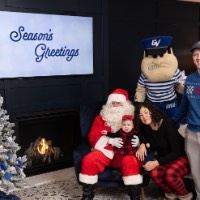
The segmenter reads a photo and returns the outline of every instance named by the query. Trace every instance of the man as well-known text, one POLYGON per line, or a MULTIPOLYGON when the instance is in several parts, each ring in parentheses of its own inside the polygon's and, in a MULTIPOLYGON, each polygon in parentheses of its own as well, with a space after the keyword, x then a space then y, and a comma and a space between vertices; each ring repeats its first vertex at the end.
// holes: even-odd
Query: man
POLYGON ((199 41, 193 45, 191 49, 193 62, 195 65, 197 69, 197 71, 190 74, 187 78, 185 82, 185 88, 184 93, 182 97, 181 103, 178 110, 176 114, 173 118, 175 122, 179 122, 186 117, 187 127, 185 133, 185 143, 186 153, 187 153, 191 168, 191 173, 195 184, 195 188, 197 195, 197 196, 196 200, 200 200, 200 145, 200 41, 199 41))
MULTIPOLYGON (((128 92, 122 89, 117 89, 109 95, 106 104, 102 108, 99 115, 95 119, 91 128, 90 132, 88 136, 91 147, 93 150, 87 155, 83 158, 82 163, 82 169, 79 175, 79 181, 83 183, 83 195, 82 200, 92 200, 94 197, 94 184, 98 182, 98 173, 103 172, 106 166, 111 166, 113 157, 114 156, 113 147, 122 148, 123 143, 121 138, 109 138, 101 132, 104 130, 115 133, 121 128, 121 121, 123 115, 134 115, 134 107, 128 98, 128 92)), ((133 199, 140 199, 140 190, 139 186, 142 182, 142 177, 139 173, 139 171, 141 164, 133 155, 128 155, 123 158, 122 165, 122 177, 125 185, 127 185, 129 189, 129 196, 133 199)), ((138 146, 139 142, 139 138, 133 138, 132 143, 133 147, 138 146)))

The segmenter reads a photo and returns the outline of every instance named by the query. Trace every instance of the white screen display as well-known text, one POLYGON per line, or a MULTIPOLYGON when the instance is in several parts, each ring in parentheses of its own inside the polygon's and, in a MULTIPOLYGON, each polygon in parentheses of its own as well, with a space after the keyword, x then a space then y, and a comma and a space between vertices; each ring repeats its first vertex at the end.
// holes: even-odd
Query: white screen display
POLYGON ((93 21, 92 17, 72 16, 49 14, 24 13, 14 12, 0 11, 0 78, 30 77, 37 76, 73 75, 93 74, 93 21))

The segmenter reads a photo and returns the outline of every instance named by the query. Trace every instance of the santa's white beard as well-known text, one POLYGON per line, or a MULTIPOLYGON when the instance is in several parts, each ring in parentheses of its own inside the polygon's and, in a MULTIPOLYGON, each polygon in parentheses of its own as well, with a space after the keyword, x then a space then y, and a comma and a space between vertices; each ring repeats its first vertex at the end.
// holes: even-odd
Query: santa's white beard
POLYGON ((112 104, 107 104, 103 106, 103 108, 100 113, 101 116, 106 123, 107 126, 111 127, 113 133, 114 132, 118 131, 121 127, 122 117, 124 115, 133 115, 134 113, 134 106, 131 104, 127 102, 126 102, 122 104, 124 105, 123 106, 115 107, 112 106, 112 104))

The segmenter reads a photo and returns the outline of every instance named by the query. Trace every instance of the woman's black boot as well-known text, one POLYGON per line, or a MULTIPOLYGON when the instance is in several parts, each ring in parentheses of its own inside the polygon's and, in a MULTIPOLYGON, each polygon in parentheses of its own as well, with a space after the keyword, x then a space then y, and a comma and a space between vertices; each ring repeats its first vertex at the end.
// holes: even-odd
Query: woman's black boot
POLYGON ((130 185, 126 187, 128 188, 128 194, 130 198, 130 200, 141 200, 141 187, 138 185, 130 185))
POLYGON ((94 196, 94 185, 90 184, 83 184, 83 194, 81 200, 93 200, 94 196))

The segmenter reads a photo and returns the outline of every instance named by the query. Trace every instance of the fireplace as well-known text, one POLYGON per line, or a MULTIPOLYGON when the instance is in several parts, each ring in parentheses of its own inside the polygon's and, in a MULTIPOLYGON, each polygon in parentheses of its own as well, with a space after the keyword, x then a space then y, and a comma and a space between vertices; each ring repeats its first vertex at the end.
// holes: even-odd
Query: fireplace
POLYGON ((55 170, 67 167, 73 166, 73 148, 78 144, 80 135, 79 114, 78 110, 59 110, 55 111, 49 111, 33 113, 25 114, 18 114, 15 118, 15 130, 17 138, 16 142, 22 147, 18 152, 18 156, 27 155, 28 160, 27 165, 25 172, 27 176, 55 170))

